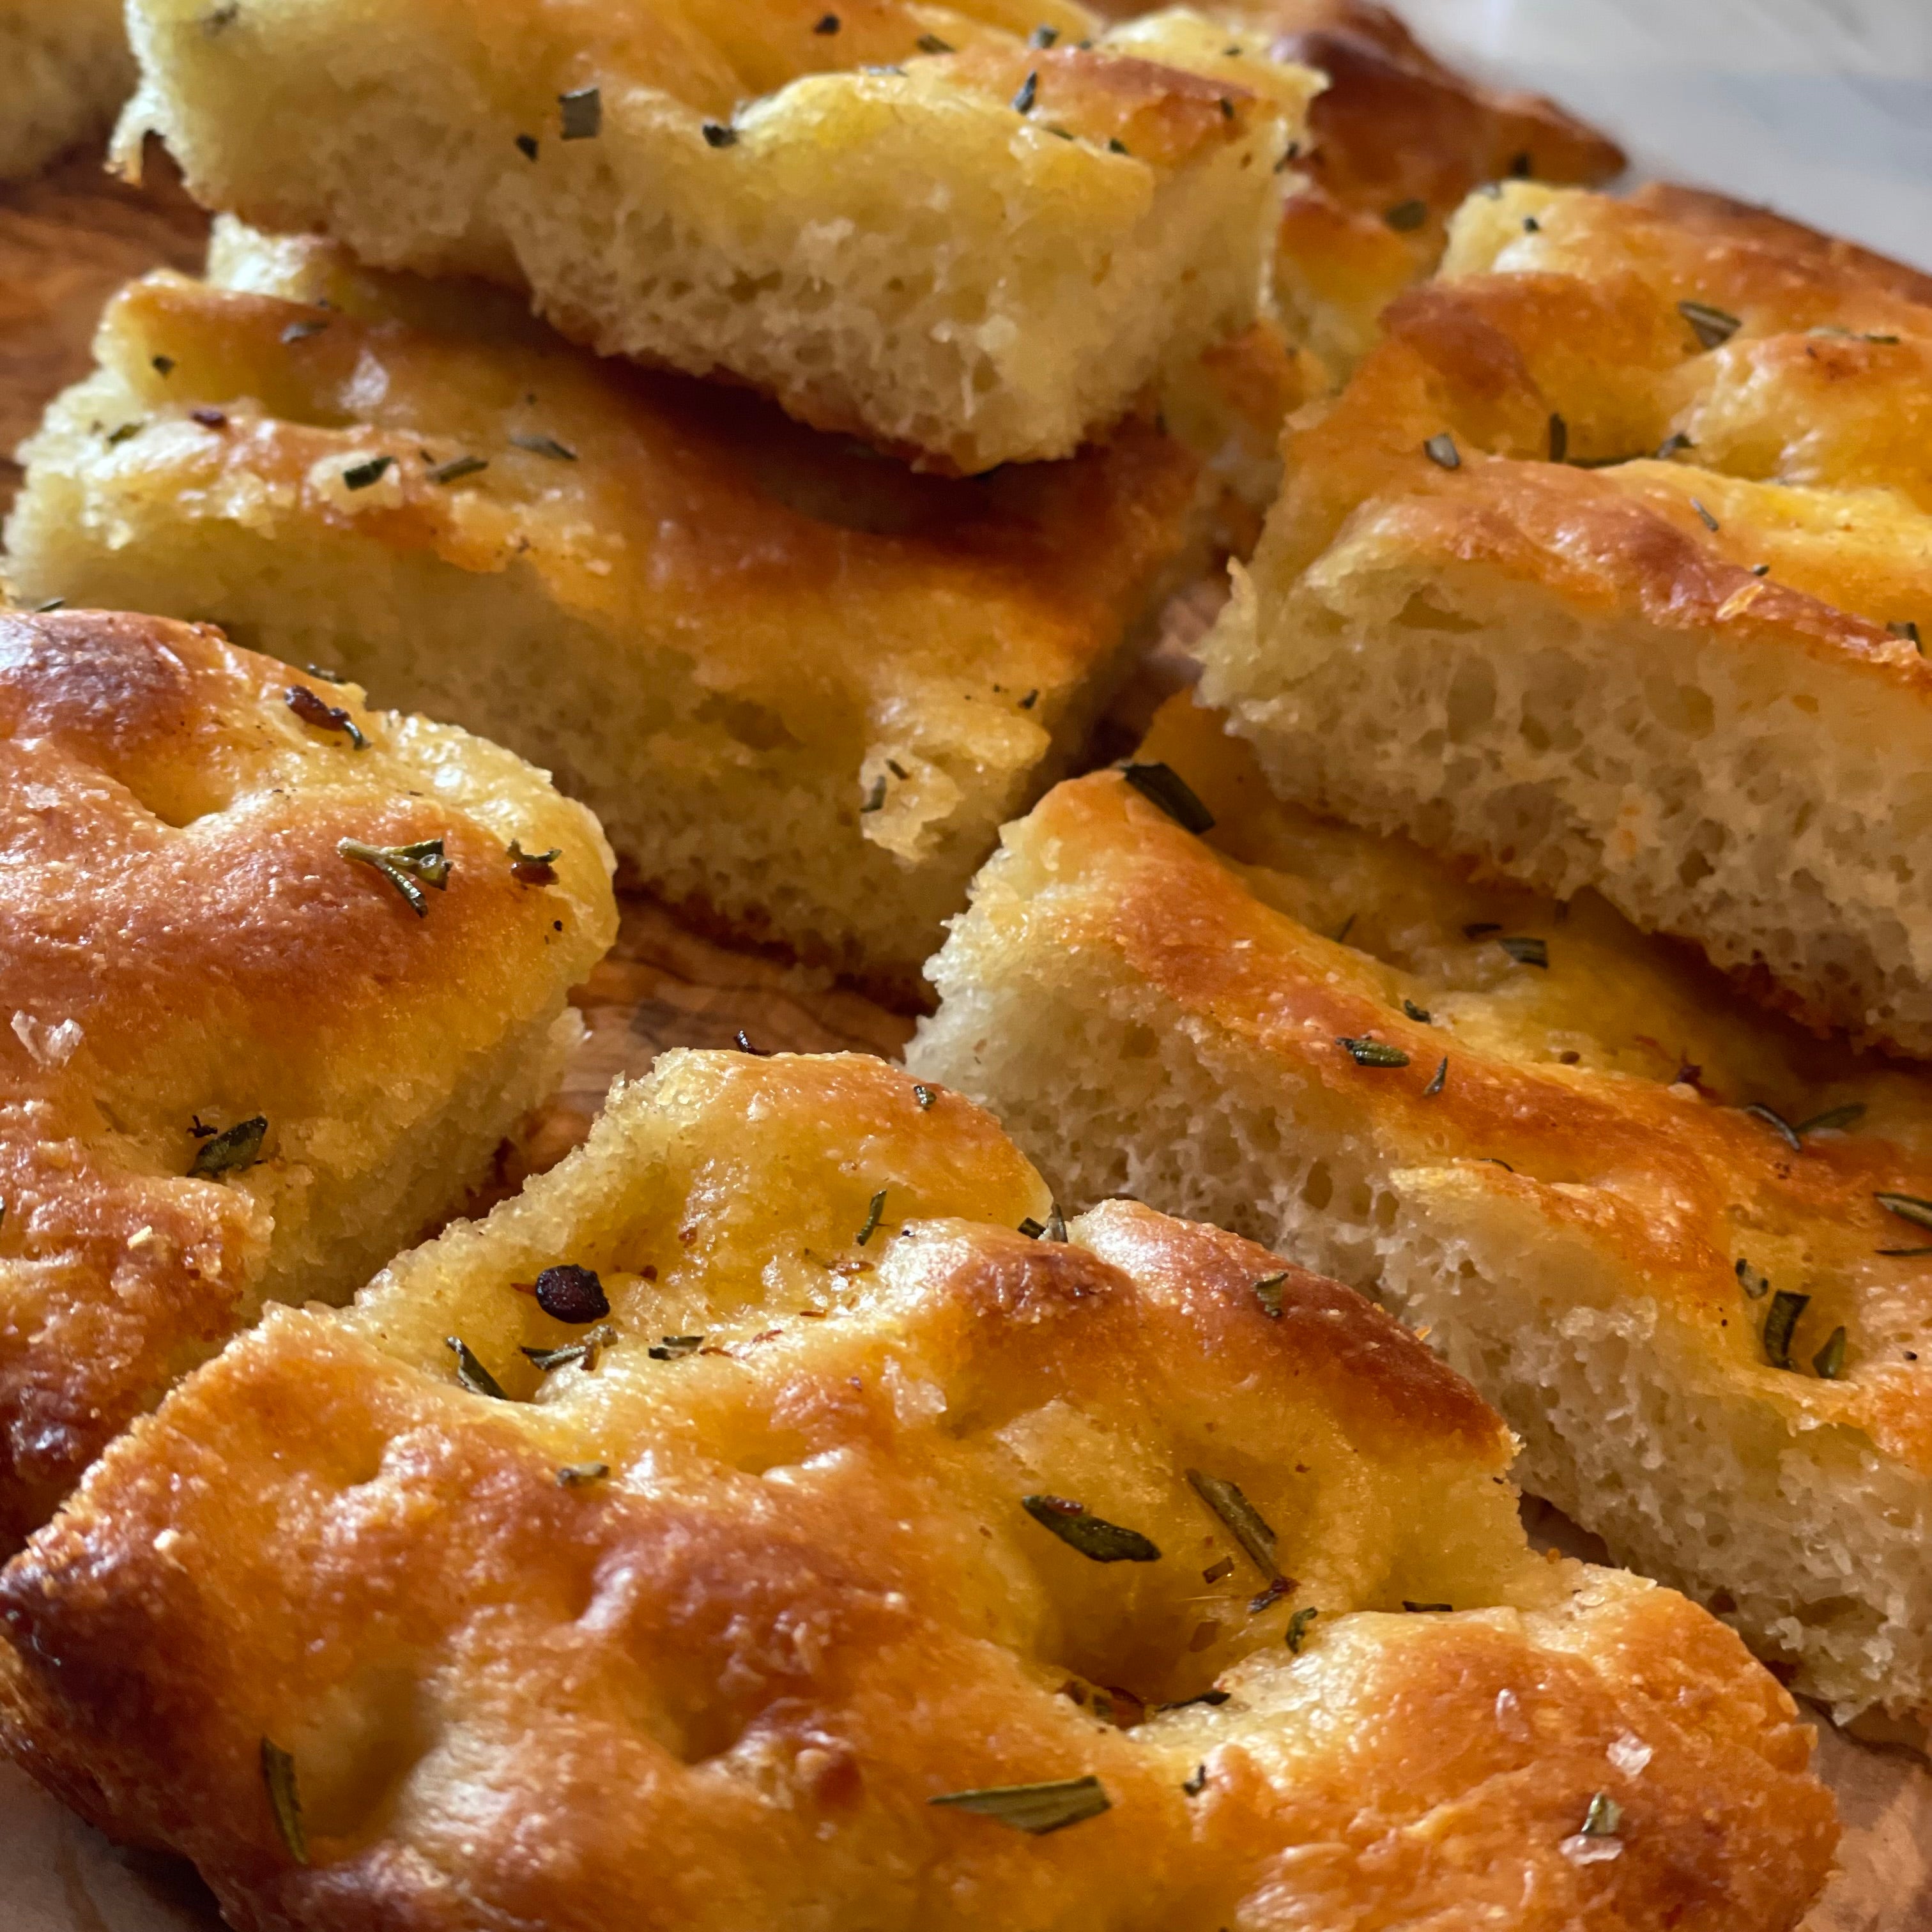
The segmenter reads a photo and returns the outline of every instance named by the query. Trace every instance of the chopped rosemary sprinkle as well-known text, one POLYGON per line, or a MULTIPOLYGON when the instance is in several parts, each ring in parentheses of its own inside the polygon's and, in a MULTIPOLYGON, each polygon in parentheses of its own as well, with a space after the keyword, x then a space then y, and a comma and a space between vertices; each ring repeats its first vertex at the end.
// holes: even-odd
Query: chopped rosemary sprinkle
POLYGON ((1677 454, 1695 447, 1694 440, 1680 432, 1669 435, 1659 446, 1655 454, 1655 460, 1670 460, 1677 454))
POLYGON ((164 354, 156 354, 151 358, 151 366, 164 378, 171 374, 176 365, 175 359, 164 354))
POLYGON ((509 443, 519 448, 555 460, 574 462, 578 460, 577 452, 547 434, 519 433, 512 434, 508 438, 509 443))
POLYGON ((464 455, 430 469, 427 472, 428 480, 434 484, 446 486, 486 470, 488 466, 488 459, 473 455, 464 455))
POLYGON ((538 854, 525 852, 517 839, 512 839, 507 854, 512 875, 520 884, 534 886, 553 884, 556 878, 554 862, 562 855, 561 848, 553 848, 538 854))
POLYGON ((1010 104, 1012 110, 1022 116, 1030 115, 1036 100, 1038 86, 1038 71, 1035 70, 1029 72, 1010 104))
POLYGON ((1208 1781, 1207 1768, 1204 1762, 1198 1763, 1194 1772, 1183 1784, 1180 1788, 1189 1796, 1196 1796, 1204 1789, 1208 1781))
POLYGON ((1910 643, 1923 656, 1924 649, 1918 625, 1914 620, 1888 621, 1885 628, 1890 634, 1910 643))
POLYGON ((1264 1577, 1276 1580, 1280 1574, 1276 1559, 1277 1534, 1234 1482, 1190 1468, 1184 1473, 1198 1496, 1227 1528, 1264 1577))
POLYGON ((280 334, 280 340, 284 345, 294 345, 326 332, 329 325, 326 319, 305 318, 292 322, 283 328, 280 334))
POLYGON ((1040 694, 1038 689, 1035 688, 1028 692, 1018 702, 1018 708, 1023 710, 1031 710, 1036 704, 1040 694))
POLYGON ((1864 1102, 1850 1102, 1827 1110, 1797 1124, 1795 1130, 1801 1137, 1813 1132, 1844 1129, 1859 1120, 1868 1110, 1864 1102))
POLYGON ((1405 996, 1401 1003, 1402 1009, 1406 1016, 1420 1024, 1432 1024, 1432 1014, 1431 1011, 1418 1005, 1405 996))
POLYGON ((1285 1640, 1292 1654, 1298 1654, 1306 1640, 1308 1627, 1321 1612, 1316 1606, 1306 1606, 1294 1612, 1288 1619, 1285 1640))
POLYGON ((1233 1556, 1222 1557, 1202 1572, 1203 1581, 1210 1585, 1220 1582, 1234 1574, 1238 1566, 1233 1556))
POLYGON ((1676 304, 1677 310, 1690 327, 1703 350, 1715 349, 1729 340, 1742 326, 1740 318, 1712 304, 1694 300, 1683 300, 1676 304))
POLYGON ((1496 943, 1517 964, 1546 970, 1549 963, 1546 940, 1538 937, 1502 937, 1496 943))
POLYGON ((138 434, 143 425, 139 420, 121 424, 107 434, 105 440, 109 446, 118 446, 138 434))
POLYGON ((1833 1330, 1825 1343, 1813 1358, 1814 1370, 1822 1379, 1837 1379, 1841 1376, 1844 1366, 1846 1344, 1846 1329, 1841 1324, 1833 1330))
POLYGON ((1423 446, 1424 452, 1430 460, 1444 470, 1453 471, 1460 468, 1461 459, 1456 444, 1450 434, 1444 431, 1426 439, 1423 446))
POLYGON ((395 460, 392 454, 378 454, 364 462, 350 466, 342 472, 342 480, 346 488, 352 491, 358 491, 371 487, 379 482, 394 465, 395 460))
POLYGON ((1085 1558, 1098 1563, 1150 1562, 1160 1560, 1162 1553, 1156 1544, 1139 1532, 1089 1514, 1082 1503, 1049 1495, 1036 1494, 1022 1497, 1022 1506, 1033 1519, 1085 1558))
POLYGON ((536 138, 526 134, 519 134, 514 138, 514 146, 529 160, 536 161, 538 153, 538 142, 536 138))
POLYGON ((1502 928, 1497 922, 1478 921, 1467 923, 1462 928, 1465 938, 1472 940, 1480 938, 1499 932, 1502 928))
POLYGON ((1410 1064, 1410 1055, 1393 1045, 1366 1037, 1336 1036, 1336 1043, 1343 1048, 1358 1066, 1378 1068, 1400 1068, 1410 1064))
POLYGON ((287 706, 302 722, 316 728, 346 734, 356 750, 366 749, 368 741, 346 710, 328 704, 320 695, 304 686, 288 687, 284 697, 287 706))
POLYGON ((199 425, 212 429, 219 429, 227 426, 228 418, 225 412, 216 408, 202 406, 190 411, 190 419, 199 425))
POLYGON ((1216 820, 1192 790, 1165 763, 1129 763, 1120 769, 1126 783, 1191 833, 1201 835, 1212 829, 1216 820))
POLYGON ((1598 1791, 1592 1796, 1580 1832, 1581 1835, 1590 1837, 1610 1837, 1617 1835, 1622 1822, 1622 1807, 1604 1792, 1598 1791))
POLYGON ((602 1350, 616 1343, 620 1338, 616 1329, 604 1324, 579 1341, 549 1349, 523 1347, 519 1350, 541 1371, 548 1373, 559 1367, 579 1363, 588 1371, 594 1370, 602 1350))
POLYGON ((591 1269, 574 1264, 559 1264, 546 1268, 537 1275, 534 1286, 536 1300, 545 1313, 567 1324, 579 1325, 602 1319, 612 1312, 598 1275, 591 1269))
POLYGON ((1779 1114, 1767 1106, 1754 1102, 1744 1105, 1739 1111, 1768 1125, 1795 1152, 1802 1151, 1802 1143, 1797 1130, 1779 1114))
POLYGON ((438 890, 446 890, 452 866, 445 855, 441 838, 398 847, 378 848, 352 838, 341 839, 336 848, 339 855, 350 861, 369 866, 390 884, 419 918, 427 917, 429 907, 418 880, 438 890))
POLYGON ((259 1114, 239 1122, 202 1142, 188 1172, 190 1177, 209 1178, 248 1168, 259 1162, 268 1124, 266 1116, 259 1114))
POLYGON ((1234 117, 1234 110, 1232 99, 1223 96, 1218 103, 1223 119, 1232 121, 1234 117))
POLYGON ((1288 1277, 1286 1270, 1263 1278, 1254 1283, 1252 1291, 1261 1306, 1264 1314, 1270 1319, 1279 1320, 1282 1317, 1283 1289, 1288 1277))
POLYGON ((1568 452, 1568 427, 1564 416, 1552 412, 1548 418, 1548 460, 1554 464, 1562 464, 1566 460, 1568 452))
POLYGON ((66 598, 56 596, 31 608, 34 614, 50 614, 66 608, 66 598))
POLYGON ((1445 1602, 1420 1602, 1403 1600, 1402 1608, 1406 1613, 1437 1613, 1453 1612, 1453 1604, 1445 1602))
POLYGON ((1384 219, 1388 227, 1398 232, 1412 232, 1420 228, 1427 220, 1428 211, 1426 202, 1418 199, 1410 199, 1396 204, 1384 211, 1384 219))
POLYGON ((292 1860, 305 1867, 310 1861, 293 1757, 265 1736, 260 1738, 259 1752, 261 1775, 277 1832, 292 1860))
POLYGON ((835 34, 839 32, 841 25, 839 16, 835 14, 826 13, 818 20, 812 28, 814 34, 822 36, 835 34))
POLYGON ((918 38, 915 44, 919 51, 928 55, 944 55, 956 51, 952 46, 938 36, 931 33, 922 33, 918 38))
POLYGON ((1719 532, 1721 526, 1700 499, 1694 497, 1690 500, 1690 506, 1708 530, 1714 533, 1719 532))
POLYGON ((1110 1809, 1111 1802, 1098 1777, 1090 1774, 1077 1778, 1050 1782, 963 1790, 935 1796, 928 1801, 930 1804, 969 1811, 1034 1835, 1043 1835, 1099 1815, 1110 1809))
POLYGON ((556 1472, 556 1483, 561 1487, 580 1486, 600 1480, 610 1474, 609 1466, 602 1462, 591 1461, 560 1466, 556 1472))
POLYGON ((703 1346, 706 1338, 703 1334, 686 1336, 662 1336, 658 1345, 649 1347, 646 1352, 650 1358, 659 1360, 680 1359, 694 1354, 703 1346))
POLYGON ((860 805, 860 810, 862 815, 876 812, 882 808, 886 793, 886 779, 883 773, 877 777, 872 787, 860 805))
POLYGON ((1216 1689, 1211 1689, 1192 1697, 1162 1703, 1156 1707, 1157 1712, 1162 1714, 1172 1711, 1198 1706, 1217 1708, 1231 1700, 1232 1693, 1216 1689))
POLYGON ((1932 1228, 1932 1201, 1895 1192, 1882 1191, 1874 1193, 1873 1198, 1894 1215, 1921 1227, 1932 1228))
POLYGON ((602 107, 600 88, 594 86, 560 94, 559 98, 561 138, 566 141, 597 138, 602 132, 602 107))
POLYGON ((878 1228, 888 1190, 881 1187, 871 1198, 866 1220, 856 1237, 856 1245, 862 1246, 866 1246, 878 1228))
POLYGON ((701 126, 701 134, 706 144, 714 149, 724 149, 735 145, 740 139, 736 130, 728 125, 706 121, 701 126))
POLYGON ((1790 1351, 1796 1324, 1811 1298, 1808 1295, 1779 1289, 1774 1293, 1762 1325, 1762 1342, 1766 1358, 1772 1366, 1786 1371, 1793 1368, 1790 1351))
POLYGON ((1108 152, 1124 156, 1128 155, 1130 152, 1125 143, 1115 136, 1109 138, 1107 145, 1108 152))
POLYGON ((1746 1258, 1740 1257, 1735 1264, 1735 1274, 1740 1287, 1748 1299, 1761 1300, 1769 1292, 1770 1282, 1768 1275, 1754 1268, 1746 1258))
POLYGON ((935 1098, 934 1090, 922 1083, 915 1082, 913 1087, 913 1092, 916 1104, 921 1110, 930 1109, 935 1098))
POLYGON ((1423 1090, 1424 1097, 1434 1097, 1442 1092, 1446 1083, 1448 1058, 1445 1054, 1440 1060, 1437 1068, 1423 1090))
POLYGON ((506 1392, 461 1338, 453 1335, 446 1337, 446 1345, 457 1357, 456 1373, 458 1381, 464 1389, 473 1394, 497 1400, 509 1400, 506 1392))
POLYGON ((1051 26, 1042 24, 1034 28, 1028 37, 1027 45, 1041 50, 1049 49, 1054 46, 1060 37, 1060 29, 1051 26))

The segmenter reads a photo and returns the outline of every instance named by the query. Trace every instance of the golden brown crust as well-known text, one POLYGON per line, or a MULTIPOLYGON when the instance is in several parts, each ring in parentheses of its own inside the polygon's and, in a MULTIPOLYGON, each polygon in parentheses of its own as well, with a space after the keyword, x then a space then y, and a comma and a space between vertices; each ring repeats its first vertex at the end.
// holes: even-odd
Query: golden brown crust
POLYGON ((1788 1928, 1824 1876, 1836 1830, 1788 1698, 1708 1617, 1638 1580, 1531 1558, 1499 1472, 1510 1446, 1494 1420, 1412 1340, 1335 1288, 1288 1270, 1279 1321, 1252 1292, 1264 1251, 1119 1203, 1096 1210, 1063 1244, 945 1215, 947 1199, 999 1213, 1044 1197, 978 1110, 870 1063, 685 1055, 662 1063, 652 1095, 619 1099, 586 1150, 492 1220, 408 1258, 348 1316, 278 1310, 124 1438, 0 1584, 10 1743, 22 1763, 106 1827, 193 1856, 238 1928, 732 1927, 1204 1924, 1366 1931, 1514 1910, 1523 1929, 1788 1928), (455 1324, 500 1360, 503 1318, 530 1306, 505 1277, 566 1249, 608 1266, 696 1249, 656 1280, 609 1274, 619 1334, 596 1372, 558 1370, 538 1399, 496 1403, 454 1387, 438 1335, 455 1324), (926 1802, 961 1789, 1094 1774, 1111 1810, 1038 1839, 926 1802), (1301 1580, 1246 1610, 1252 1568, 1180 1473, 1196 1464, 1240 1481, 1301 1580), (1159 1559, 1102 1565, 1076 1556, 1016 1506, 1027 1489, 1075 1496, 1156 1539, 1159 1559), (292 1751, 312 1862, 298 1866, 278 1841, 259 1770, 263 1736, 292 1751), (866 1251, 835 1228, 881 1174, 909 1190, 866 1251), (1625 1808, 1617 1851, 1579 1858, 1576 1831, 1598 1790, 1625 1808), (710 1339, 679 1360, 640 1359, 672 1310, 710 1339), (795 1307, 799 1236, 819 1256, 818 1318, 795 1307), (1287 1606, 1314 1588, 1320 1610, 1294 1653, 1281 1640, 1287 1606), (595 1453, 609 1478, 560 1486, 555 1468, 595 1453), (1456 1594, 1461 1614, 1406 1615, 1400 1598, 1456 1594), (1226 1697, 1162 1712, 1220 1678, 1226 1697))
MULTIPOLYGON (((358 695, 231 648, 210 628, 84 612, 0 616, 0 802, 10 863, 0 870, 0 978, 11 1024, 0 1042, 0 1544, 12 1544, 44 1517, 100 1447, 180 1373, 250 1318, 274 1270, 320 1180, 413 1156, 391 1137, 428 1126, 457 1069, 549 1012, 608 942, 614 920, 601 849, 589 819, 510 760, 491 774, 543 850, 544 830, 566 832, 574 847, 554 890, 518 884, 495 828, 478 817, 460 734, 428 739, 407 721, 364 710, 358 695), (440 836, 454 871, 422 921, 376 874, 337 854, 345 836, 387 847, 440 836), (220 1180, 190 1178, 198 1120, 223 1130, 260 1112, 270 1122, 262 1164, 220 1180), (285 701, 297 686, 346 710, 372 742, 357 753, 345 734, 304 725, 285 701), (414 1108, 380 1099, 382 1084, 422 1082, 414 1108), (338 1144, 345 1128, 378 1143, 363 1150, 338 1144), (439 766, 459 782, 432 795, 439 766)), ((328 1286, 326 1262, 280 1287, 328 1286)), ((372 1216, 387 1216, 388 1193, 373 1180, 372 1216)))

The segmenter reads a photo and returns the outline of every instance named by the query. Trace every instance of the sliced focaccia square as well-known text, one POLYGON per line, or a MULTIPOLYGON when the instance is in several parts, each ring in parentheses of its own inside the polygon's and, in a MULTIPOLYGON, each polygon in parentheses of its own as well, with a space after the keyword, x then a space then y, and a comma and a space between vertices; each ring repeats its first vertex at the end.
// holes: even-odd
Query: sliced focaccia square
POLYGON ((87 140, 101 140, 134 86, 134 69, 118 0, 10 0, 0 14, 0 180, 18 180, 32 175, 64 150, 87 140))
POLYGON ((951 1082, 994 1108, 1072 1209, 1120 1192, 1232 1227, 1383 1299, 1472 1380, 1522 1438, 1522 1481, 1605 1539, 1614 1556, 1705 1601, 1844 1718, 1872 1708, 1923 1720, 1932 1700, 1932 1080, 1750 1008, 1689 950, 1641 934, 1592 893, 1565 903, 1463 875, 1416 845, 1316 818, 1273 800, 1249 750, 1183 697, 1163 712, 1136 765, 1064 784, 1006 835, 932 972, 943 1000, 908 1054, 917 1077, 951 1082))
POLYGON ((994 1924, 1072 1932, 1156 1926, 1358 1928, 1496 1918, 1530 1932, 1676 1924, 1726 1932, 1790 1928, 1826 1871, 1835 1828, 1788 1697, 1717 1622, 1667 1589, 1528 1550, 1507 1479, 1510 1437, 1467 1386, 1371 1305, 1236 1237, 1117 1202, 1066 1224, 1038 1175, 977 1108, 871 1060, 677 1054, 614 1099, 585 1148, 493 1214, 398 1260, 344 1312, 278 1310, 124 1438, 0 1582, 0 1698, 18 1759, 109 1830, 192 1857, 236 1926, 312 1932, 370 1923, 963 1931, 994 1924))
POLYGON ((608 854, 592 818, 513 756, 449 728, 365 706, 360 694, 231 647, 211 628, 86 611, 0 617, 0 1546, 10 1547, 45 1518, 110 1438, 271 1302, 342 1298, 483 1180, 504 1134, 547 1094, 581 1028, 565 1000, 614 936, 608 854))
POLYGON ((1402 298, 1384 318, 1385 337, 1334 408, 1288 440, 1287 483, 1234 604, 1205 647, 1204 694, 1227 710, 1283 794, 1567 895, 1590 885, 1644 928, 1682 935, 1790 1007, 1917 1056, 1932 1053, 1932 874, 1919 850, 1932 796, 1932 677, 1921 650, 1932 623, 1932 308, 1916 299, 1922 280, 1797 230, 1661 196, 1630 203, 1522 184, 1470 200, 1458 218, 1441 280, 1402 298))
POLYGON ((905 999, 1000 823, 1030 803, 1076 749, 1167 589, 1199 566, 1199 465, 1178 442, 1139 421, 1076 459, 971 481, 917 476, 857 445, 802 428, 746 392, 641 370, 574 349, 488 290, 366 274, 326 244, 274 242, 230 228, 217 240, 217 287, 164 273, 132 285, 109 309, 99 337, 100 372, 58 400, 26 453, 28 476, 8 530, 14 574, 24 594, 206 617, 291 663, 330 663, 392 702, 451 719, 530 757, 597 812, 620 857, 640 880, 739 935, 777 943, 905 999))
POLYGON ((528 0, 452 0, 377 9, 362 0, 251 4, 214 26, 202 0, 140 0, 129 22, 144 76, 120 138, 161 133, 199 199, 274 230, 329 232, 373 265, 526 286, 538 308, 566 334, 596 348, 762 387, 796 416, 962 472, 1065 455, 1123 415, 1170 358, 1190 358, 1257 320, 1276 202, 1274 164, 1299 130, 1312 74, 1229 49, 1226 32, 1181 9, 1094 38, 1097 22, 1078 5, 968 0, 942 8, 884 0, 838 9, 815 0, 626 0, 596 9, 528 0))

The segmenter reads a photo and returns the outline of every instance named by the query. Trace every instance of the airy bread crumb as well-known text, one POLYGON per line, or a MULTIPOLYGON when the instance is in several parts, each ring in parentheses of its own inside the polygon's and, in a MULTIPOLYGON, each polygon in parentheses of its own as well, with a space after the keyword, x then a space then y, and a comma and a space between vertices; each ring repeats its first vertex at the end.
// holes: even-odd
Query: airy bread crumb
POLYGON ((368 274, 325 243, 271 241, 224 224, 216 237, 216 287, 163 273, 133 285, 109 307, 98 342, 100 370, 58 400, 24 453, 28 476, 8 530, 13 573, 23 596, 208 617, 290 663, 330 663, 393 702, 452 720, 528 756, 592 808, 633 878, 734 932, 854 975, 902 1004, 919 998, 919 970, 1002 824, 1064 771, 1166 592, 1204 559, 1201 466, 1178 441, 1138 421, 1067 464, 1010 469, 983 481, 921 477, 845 440, 802 429, 745 392, 645 372, 572 348, 490 290, 368 274))
POLYGON ((1172 700, 1138 756, 1178 772, 1216 820, 1205 839, 1191 836, 1110 772, 1061 785, 1004 837, 930 973, 943 998, 907 1054, 918 1078, 950 1082, 993 1108, 1072 1209, 1120 1193, 1230 1227, 1384 1299, 1478 1387, 1522 1438, 1522 1481, 1606 1539, 1614 1556, 1708 1604, 1844 1718, 1874 1706, 1921 1718, 1932 1708, 1932 1273, 1918 1202, 1932 1197, 1932 1076, 1854 1053, 1743 1004, 1688 951, 1642 935, 1592 893, 1564 905, 1502 882, 1469 879, 1425 850, 1276 802, 1250 750, 1184 697, 1172 700))
POLYGON ((1227 32, 1181 9, 1094 37, 1094 17, 1064 0, 1029 8, 969 0, 939 16, 907 0, 869 0, 842 14, 814 0, 704 0, 676 10, 626 0, 592 10, 530 0, 353 1, 246 8, 216 23, 202 0, 134 0, 129 23, 144 76, 116 140, 130 166, 148 131, 163 135, 198 200, 274 230, 327 232, 377 267, 482 276, 520 287, 562 332, 598 350, 757 385, 805 422, 854 433, 958 473, 1064 456, 1124 415, 1172 358, 1185 362, 1258 320, 1278 197, 1274 168, 1318 82, 1304 70, 1227 51, 1227 32))

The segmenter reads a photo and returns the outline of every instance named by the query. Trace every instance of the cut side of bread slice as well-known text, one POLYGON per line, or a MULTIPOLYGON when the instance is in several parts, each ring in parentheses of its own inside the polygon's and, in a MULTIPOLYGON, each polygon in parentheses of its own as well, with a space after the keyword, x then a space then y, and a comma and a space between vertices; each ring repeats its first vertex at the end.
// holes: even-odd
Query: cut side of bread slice
POLYGON ((1216 823, 1196 837, 1114 772, 1064 784, 1012 828, 931 972, 943 999, 908 1054, 917 1077, 951 1083, 992 1107, 1072 1209, 1119 1194, 1229 1226, 1382 1299, 1475 1384, 1522 1439, 1522 1482, 1605 1539, 1616 1557, 1703 1600, 1844 1718, 1872 1707, 1922 1719, 1932 1697, 1932 1079, 1749 1009, 1690 950, 1640 934, 1593 894, 1555 902, 1507 884, 1468 879, 1425 850, 1275 802, 1249 750, 1183 697, 1164 711, 1139 759, 1179 776, 1216 823))
POLYGON ((342 1298, 485 1179, 502 1137, 548 1094, 582 1028, 565 1000, 615 936, 608 854, 591 817, 514 756, 450 728, 367 707, 360 694, 232 648, 212 628, 84 611, 0 618, 0 1531, 9 1549, 46 1516, 108 1440, 272 1302, 342 1298))
POLYGON ((1290 440, 1287 481, 1245 584, 1204 650, 1204 697, 1227 710, 1283 795, 1565 895, 1592 886, 1642 928, 1680 934, 1792 1011, 1914 1055, 1932 1054, 1932 874, 1920 851, 1932 802, 1932 677, 1920 648, 1932 624, 1932 313, 1884 266, 1701 213, 1522 185, 1471 201, 1459 218, 1441 281, 1402 299, 1385 318, 1386 337, 1330 411, 1290 440))
POLYGON ((1080 458, 973 481, 916 476, 862 446, 802 428, 746 392, 643 371, 572 348, 490 290, 364 274, 326 244, 271 242, 230 226, 217 239, 218 288, 163 273, 131 286, 109 309, 98 339, 99 372, 58 400, 26 453, 29 476, 8 527, 13 572, 23 595, 216 619, 252 647, 343 670, 390 701, 451 719, 512 747, 594 808, 632 876, 728 931, 853 974, 902 1003, 918 998, 918 971, 998 829, 1066 767, 1167 592, 1204 561, 1202 469, 1179 442, 1138 421, 1080 458))
POLYGON ((118 0, 14 0, 0 16, 0 180, 14 181, 32 176, 64 150, 85 140, 101 140, 134 87, 135 72, 118 0))
POLYGON ((1300 129, 1314 75, 1230 46, 1228 32, 1181 9, 1093 38, 1096 22, 1079 6, 970 0, 941 10, 895 0, 830 10, 816 0, 704 0, 671 9, 639 0, 586 10, 519 0, 448 0, 400 7, 360 0, 249 8, 212 30, 203 0, 138 0, 129 23, 144 76, 116 139, 130 166, 147 132, 161 134, 202 202, 278 231, 328 232, 375 266, 484 277, 522 288, 562 332, 599 350, 754 384, 807 423, 851 433, 956 472, 1066 455, 1125 413, 1171 356, 1187 360, 1258 320, 1278 200, 1274 164, 1300 129))
POLYGON ((76 1501, 0 1580, 0 1710, 19 1760, 108 1831, 191 1857, 236 1924, 321 1932, 377 1922, 878 1929, 878 1932, 1508 1922, 1522 1932, 1676 1924, 1690 1932, 1788 1932, 1827 1873, 1836 1828, 1789 1697, 1719 1624, 1668 1589, 1528 1550, 1507 1478, 1510 1435, 1466 1384, 1372 1305, 1235 1236, 1115 1202, 1066 1224, 1038 1175, 977 1108, 871 1060, 676 1053, 613 1099, 585 1147, 497 1210, 396 1262, 344 1312, 278 1310, 115 1447, 76 1501))

